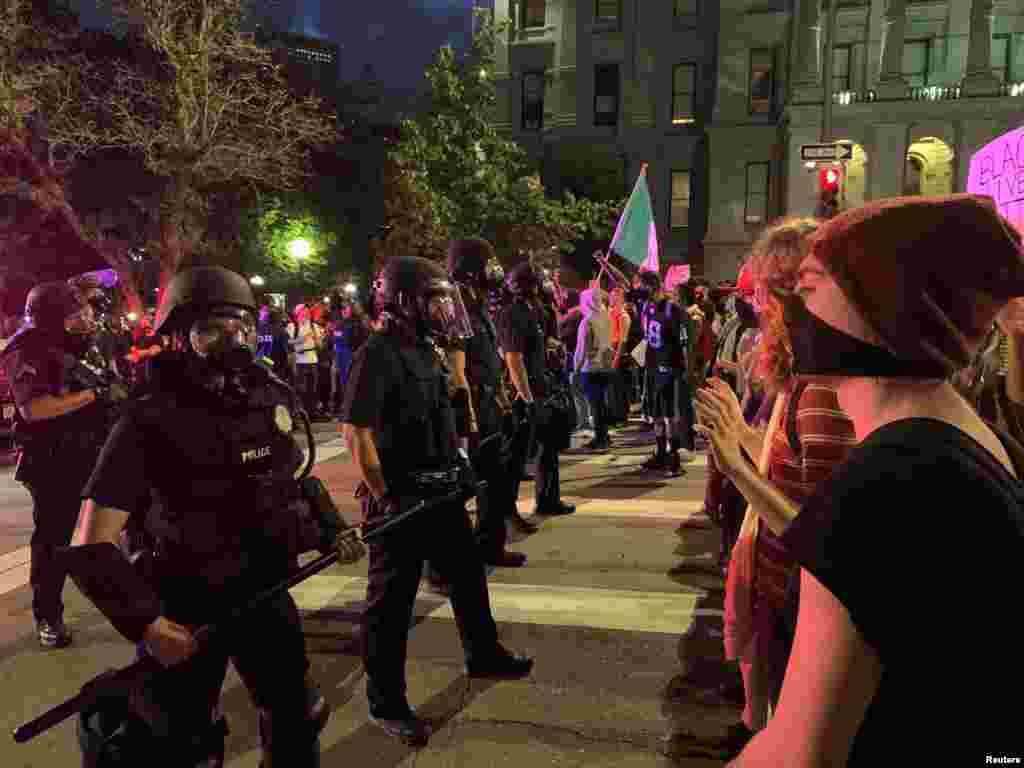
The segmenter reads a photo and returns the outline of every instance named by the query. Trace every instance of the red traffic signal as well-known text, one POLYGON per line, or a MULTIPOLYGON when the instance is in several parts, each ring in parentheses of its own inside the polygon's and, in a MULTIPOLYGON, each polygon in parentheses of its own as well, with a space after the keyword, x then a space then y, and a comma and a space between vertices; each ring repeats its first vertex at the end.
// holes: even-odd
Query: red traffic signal
POLYGON ((841 177, 840 170, 834 167, 826 167, 819 170, 819 185, 821 190, 829 192, 837 192, 839 188, 841 177))

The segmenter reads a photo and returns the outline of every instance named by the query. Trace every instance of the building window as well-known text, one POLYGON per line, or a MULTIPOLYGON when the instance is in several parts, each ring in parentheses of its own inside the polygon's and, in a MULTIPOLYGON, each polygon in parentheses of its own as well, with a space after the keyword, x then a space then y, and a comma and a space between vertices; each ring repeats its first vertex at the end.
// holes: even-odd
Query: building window
POLYGON ((1001 78, 1002 82, 1008 83, 1013 81, 1013 69, 1011 35, 1007 34, 998 34, 993 37, 991 45, 991 62, 993 74, 1001 78))
POLYGON ((541 28, 546 26, 546 0, 519 0, 518 7, 518 20, 522 28, 526 29, 535 28, 541 28))
POLYGON ((674 66, 673 73, 672 122, 675 125, 689 124, 694 122, 695 112, 695 82, 696 66, 692 64, 679 64, 674 66))
POLYGON ((544 74, 540 72, 529 72, 523 74, 522 103, 522 130, 527 131, 541 131, 543 124, 544 97, 545 81, 544 74))
POLYGON ((691 175, 689 171, 671 171, 671 180, 670 220, 672 229, 679 229, 688 227, 691 189, 691 175))
POLYGON ((923 87, 929 85, 930 75, 932 40, 909 40, 904 43, 902 70, 902 75, 910 87, 923 87))
POLYGON ((619 64, 603 64, 595 67, 594 126, 617 126, 618 122, 620 85, 619 80, 619 64))
POLYGON ((604 25, 613 25, 618 24, 621 12, 620 5, 622 0, 595 0, 595 22, 604 25))
POLYGON ((774 110, 774 67, 775 55, 773 49, 755 49, 751 51, 749 85, 750 92, 749 109, 749 114, 771 114, 774 110))
POLYGON ((676 17, 691 16, 698 15, 699 9, 698 5, 699 0, 674 0, 674 16, 676 17))
POLYGON ((852 45, 840 45, 834 47, 833 51, 832 72, 832 93, 851 91, 852 87, 851 75, 852 51, 852 45))
POLYGON ((767 223, 770 186, 770 164, 766 162, 747 163, 746 172, 746 187, 744 220, 746 225, 763 225, 767 223))

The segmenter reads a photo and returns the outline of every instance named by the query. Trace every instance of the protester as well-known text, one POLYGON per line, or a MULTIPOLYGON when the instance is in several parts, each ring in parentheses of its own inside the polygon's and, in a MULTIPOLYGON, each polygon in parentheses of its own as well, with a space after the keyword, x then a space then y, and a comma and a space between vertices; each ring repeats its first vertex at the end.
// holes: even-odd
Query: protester
POLYGON ((611 323, 611 342, 614 355, 613 360, 613 371, 610 379, 608 396, 609 410, 609 422, 612 426, 626 423, 628 418, 630 405, 631 383, 629 346, 628 342, 632 321, 625 299, 625 290, 621 285, 611 290, 611 307, 609 315, 611 323))
POLYGON ((295 354, 296 378, 297 389, 303 400, 304 406, 311 418, 320 418, 317 387, 318 357, 317 353, 318 339, 317 331, 306 305, 299 304, 294 308, 295 332, 292 339, 292 347, 295 354))
POLYGON ((333 387, 331 401, 332 411, 337 412, 340 408, 355 351, 369 338, 370 329, 365 312, 359 302, 348 302, 342 306, 340 316, 332 331, 334 360, 333 373, 333 387))
POLYGON ((615 352, 611 340, 611 320, 606 304, 606 294, 599 287, 592 287, 583 292, 580 299, 583 319, 579 326, 573 364, 574 370, 580 378, 581 387, 590 406, 595 436, 585 447, 589 450, 605 450, 610 447, 609 428, 609 417, 606 399, 609 384, 614 371, 615 352))
POLYGON ((776 714, 732 765, 966 765, 1020 753, 1019 698, 1024 671, 993 650, 994 634, 978 628, 995 625, 1018 600, 1019 565, 1024 555, 1024 496, 1019 479, 1024 471, 1024 447, 984 423, 947 381, 953 372, 971 362, 995 318, 1011 297, 1024 296, 1024 265, 1019 234, 998 215, 990 199, 971 195, 883 199, 837 216, 820 228, 800 269, 797 290, 785 299, 784 319, 792 345, 795 374, 803 380, 833 385, 860 443, 800 508, 749 467, 735 430, 706 410, 701 412, 717 458, 801 566, 798 626, 776 714), (982 622, 951 620, 951 594, 936 581, 946 570, 954 555, 958 572, 974 574, 983 584, 970 594, 970 612, 982 622), (924 711, 927 728, 908 729, 908 713, 924 711), (971 268, 964 269, 963 254, 971 254, 971 268), (956 504, 970 504, 966 518, 956 504))

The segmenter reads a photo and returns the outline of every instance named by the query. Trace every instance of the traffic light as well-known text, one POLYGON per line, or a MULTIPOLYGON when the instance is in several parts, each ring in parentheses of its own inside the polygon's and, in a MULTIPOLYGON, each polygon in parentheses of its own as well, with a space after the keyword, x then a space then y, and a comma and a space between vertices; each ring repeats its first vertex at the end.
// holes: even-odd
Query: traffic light
POLYGON ((819 174, 819 202, 816 214, 817 218, 827 219, 831 218, 839 212, 839 200, 842 177, 841 170, 833 165, 820 169, 819 174))
POLYGON ((841 180, 841 173, 839 169, 833 166, 822 168, 819 172, 819 184, 822 192, 829 192, 838 194, 841 180))

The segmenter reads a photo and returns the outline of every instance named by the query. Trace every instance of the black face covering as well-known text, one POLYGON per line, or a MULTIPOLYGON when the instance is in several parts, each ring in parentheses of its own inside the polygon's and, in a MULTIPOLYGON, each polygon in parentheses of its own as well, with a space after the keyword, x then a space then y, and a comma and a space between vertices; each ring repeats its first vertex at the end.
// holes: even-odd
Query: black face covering
POLYGON ((758 321, 756 313, 752 305, 744 299, 737 297, 735 301, 735 308, 737 315, 744 327, 752 328, 758 326, 758 321))
POLYGON ((940 364, 926 361, 909 361, 898 358, 886 349, 865 342, 829 325, 808 310, 803 300, 792 294, 780 298, 784 306, 785 322, 794 353, 794 374, 809 376, 817 375, 828 376, 896 378, 945 378, 946 372, 940 364))

